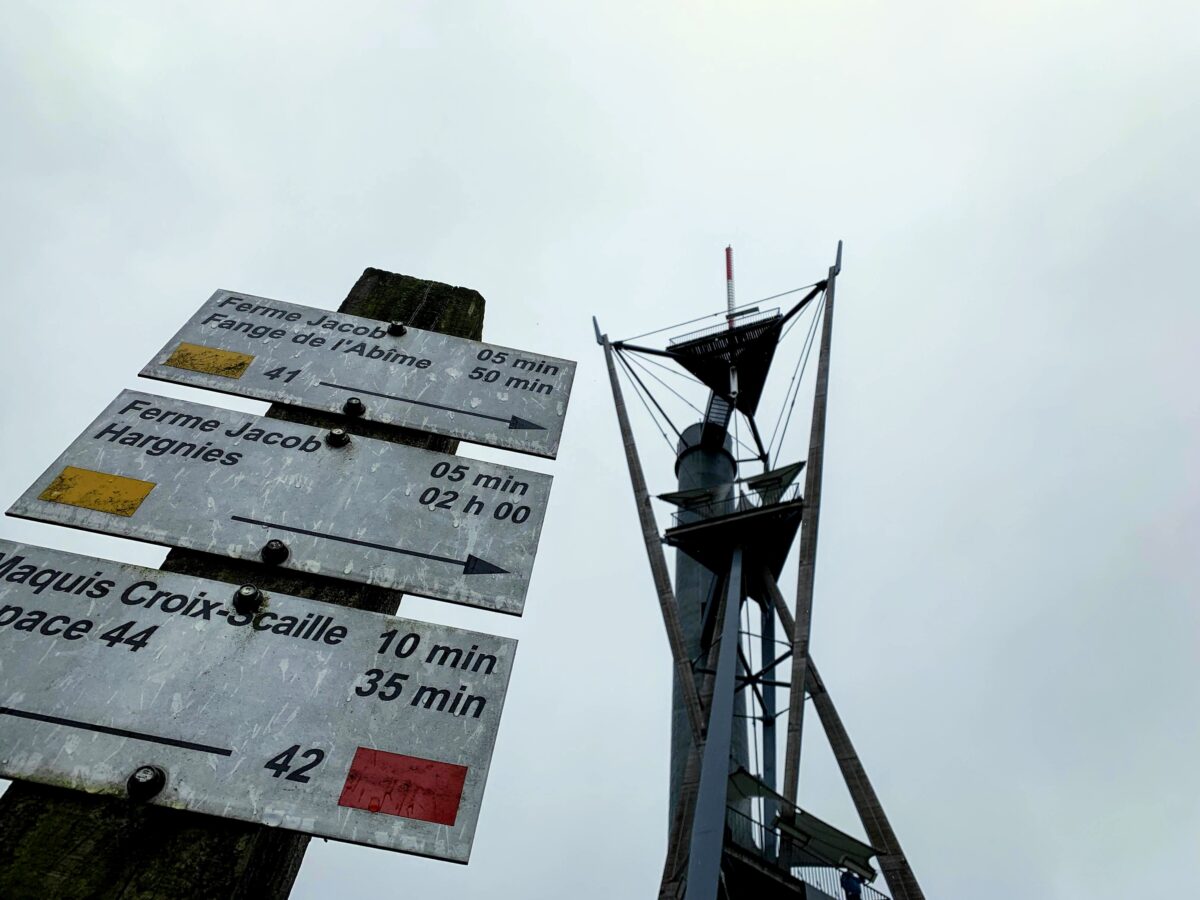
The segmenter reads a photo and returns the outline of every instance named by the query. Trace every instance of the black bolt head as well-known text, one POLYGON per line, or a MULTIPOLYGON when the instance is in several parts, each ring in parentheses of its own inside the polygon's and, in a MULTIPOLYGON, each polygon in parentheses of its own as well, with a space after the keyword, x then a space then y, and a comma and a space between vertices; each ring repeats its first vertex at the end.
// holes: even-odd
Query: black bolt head
POLYGON ((341 428, 333 428, 325 435, 325 440, 328 445, 336 448, 343 447, 349 444, 351 439, 349 433, 341 428))
POLYGON ((392 336, 402 336, 406 334, 407 328, 403 322, 397 321, 393 321, 389 323, 388 330, 388 334, 392 336))
POLYGON ((344 413, 351 416, 361 416, 365 411, 365 406, 361 399, 354 397, 350 397, 345 403, 343 407, 344 413))
POLYGON ((242 614, 251 614, 255 612, 261 607, 262 599, 262 593, 255 585, 247 584, 238 588, 234 595, 233 604, 236 611, 242 614))
POLYGON ((152 765, 147 765, 138 767, 127 780, 127 791, 130 799, 141 802, 148 801, 161 792, 166 783, 166 774, 163 769, 152 765))
POLYGON ((282 541, 275 539, 271 539, 261 549, 261 556, 264 562, 274 565, 284 562, 289 557, 289 551, 286 545, 282 541))

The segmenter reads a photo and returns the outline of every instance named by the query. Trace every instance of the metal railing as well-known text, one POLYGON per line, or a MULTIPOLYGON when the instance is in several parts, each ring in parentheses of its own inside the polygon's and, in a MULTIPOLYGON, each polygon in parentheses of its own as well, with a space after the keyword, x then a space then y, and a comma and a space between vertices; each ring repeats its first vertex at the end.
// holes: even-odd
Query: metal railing
POLYGON ((694 523, 702 519, 714 518, 762 508, 801 499, 801 485, 797 483, 790 486, 777 497, 768 502, 758 493, 735 495, 723 500, 682 508, 672 514, 672 525, 676 526, 694 523))
POLYGON ((769 310, 737 315, 733 321, 732 327, 727 321, 717 325, 710 326, 675 337, 669 339, 669 345, 677 346, 695 341, 710 336, 728 332, 732 329, 740 329, 750 325, 768 322, 780 316, 780 308, 777 307, 769 310))
MULTIPOLYGON (((731 824, 730 832, 734 835, 752 835, 752 844, 740 839, 736 841, 738 848, 756 855, 765 862, 785 871, 793 877, 822 891, 837 900, 845 897, 840 881, 843 869, 832 861, 821 865, 787 865, 785 861, 790 847, 794 846, 810 858, 820 858, 812 849, 799 847, 790 836, 755 817, 730 806, 727 810, 727 821, 731 824), (770 846, 776 848, 776 853, 768 853, 764 848, 770 846), (734 823, 740 824, 739 828, 732 827, 734 823)), ((862 900, 891 900, 890 896, 867 883, 862 883, 862 900)))
MULTIPOLYGON (((793 875, 808 884, 839 900, 845 896, 840 883, 841 871, 836 868, 828 867, 796 867, 791 870, 793 875)), ((863 883, 861 887, 861 895, 864 900, 891 900, 891 898, 879 891, 869 884, 863 883)))

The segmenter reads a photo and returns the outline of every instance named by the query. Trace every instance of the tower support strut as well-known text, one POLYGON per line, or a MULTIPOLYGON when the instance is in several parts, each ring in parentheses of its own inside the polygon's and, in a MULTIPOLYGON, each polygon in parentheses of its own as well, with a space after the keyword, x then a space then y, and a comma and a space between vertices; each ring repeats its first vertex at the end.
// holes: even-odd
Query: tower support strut
POLYGON ((815 388, 809 451, 807 458, 804 517, 801 528, 795 627, 793 636, 792 685, 800 687, 790 692, 784 772, 783 794, 795 803, 798 796, 804 705, 804 692, 802 688, 806 681, 821 497, 821 490, 831 342, 836 278, 841 268, 841 244, 840 240, 835 263, 829 269, 824 303, 822 333, 815 388))
POLYGON ((704 729, 700 702, 690 661, 687 655, 679 614, 653 512, 643 470, 641 465, 614 363, 612 346, 606 335, 600 335, 597 327, 598 338, 603 346, 616 411, 644 542, 676 671, 694 740, 697 746, 702 745, 704 729))
MULTIPOLYGON (((880 869, 895 900, 924 900, 924 896, 870 780, 811 656, 808 660, 806 686, 811 696, 818 715, 870 844, 879 851, 878 860, 880 869)), ((795 621, 771 573, 765 570, 760 577, 778 614, 784 635, 792 640, 795 630, 795 621)))

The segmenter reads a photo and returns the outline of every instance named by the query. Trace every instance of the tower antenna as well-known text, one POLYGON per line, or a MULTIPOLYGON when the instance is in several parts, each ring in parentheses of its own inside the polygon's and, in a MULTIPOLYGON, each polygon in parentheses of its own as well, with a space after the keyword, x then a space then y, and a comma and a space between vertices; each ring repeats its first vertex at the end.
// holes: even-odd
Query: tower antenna
POLYGON ((735 302, 734 280, 733 273, 733 253, 731 244, 725 248, 725 260, 727 291, 727 320, 731 328, 733 325, 735 302))

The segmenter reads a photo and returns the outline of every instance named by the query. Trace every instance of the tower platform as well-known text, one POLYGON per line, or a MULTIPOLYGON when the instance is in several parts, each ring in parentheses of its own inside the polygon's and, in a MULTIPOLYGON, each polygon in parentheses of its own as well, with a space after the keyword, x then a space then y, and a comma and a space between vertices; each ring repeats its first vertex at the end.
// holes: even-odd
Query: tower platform
POLYGON ((666 352, 716 394, 732 401, 736 408, 748 416, 753 416, 757 409, 785 319, 777 309, 742 318, 736 322, 712 327, 673 339, 666 352), (731 398, 730 367, 737 369, 737 396, 731 398))
POLYGON ((751 496, 743 494, 726 500, 688 508, 688 512, 704 516, 697 521, 682 521, 679 512, 673 515, 674 526, 664 533, 664 542, 680 550, 712 572, 728 571, 734 546, 740 546, 743 551, 743 569, 747 578, 747 592, 756 599, 764 596, 758 573, 765 567, 777 581, 802 520, 804 504, 798 485, 792 485, 773 502, 766 502, 764 495, 751 496))

